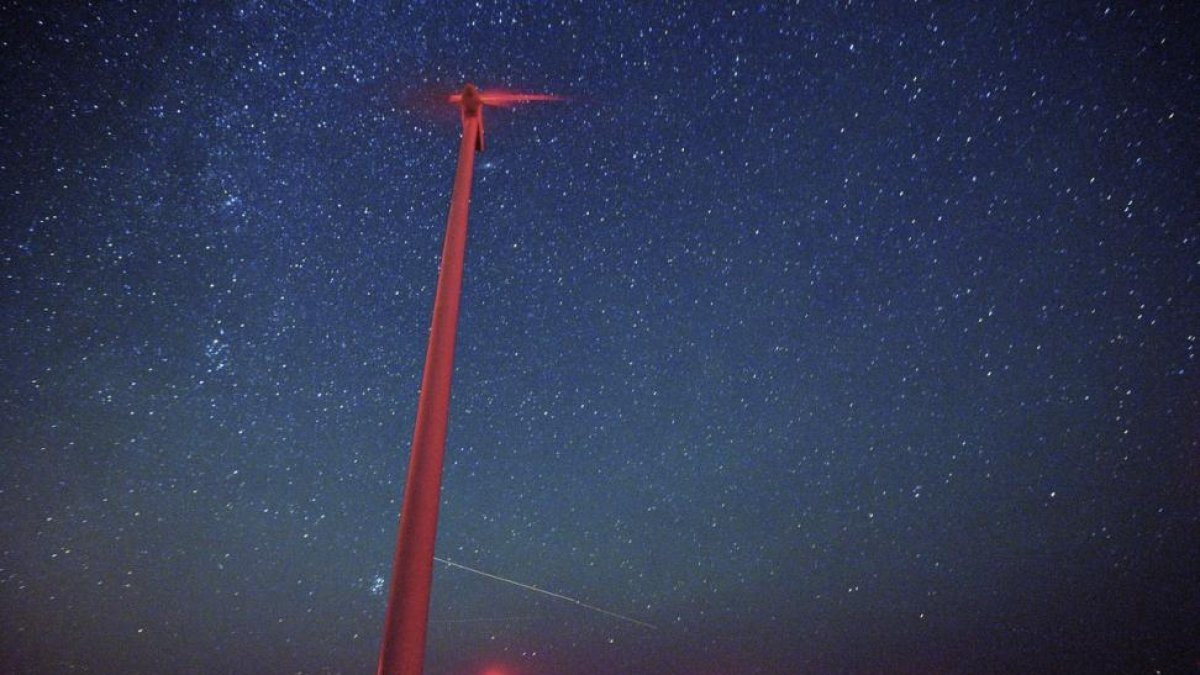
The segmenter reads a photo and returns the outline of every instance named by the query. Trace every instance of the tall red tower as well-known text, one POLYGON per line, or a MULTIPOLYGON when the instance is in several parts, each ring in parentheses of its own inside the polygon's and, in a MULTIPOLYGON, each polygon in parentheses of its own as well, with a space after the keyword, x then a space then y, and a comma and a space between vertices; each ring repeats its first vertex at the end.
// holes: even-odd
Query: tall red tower
POLYGON ((540 100, 557 100, 554 96, 504 93, 483 95, 470 83, 450 100, 460 106, 463 129, 448 219, 414 431, 409 468, 405 487, 377 674, 382 675, 420 675, 423 668, 432 573, 457 324, 467 229, 468 209, 475 153, 483 150, 483 104, 501 105, 540 100))

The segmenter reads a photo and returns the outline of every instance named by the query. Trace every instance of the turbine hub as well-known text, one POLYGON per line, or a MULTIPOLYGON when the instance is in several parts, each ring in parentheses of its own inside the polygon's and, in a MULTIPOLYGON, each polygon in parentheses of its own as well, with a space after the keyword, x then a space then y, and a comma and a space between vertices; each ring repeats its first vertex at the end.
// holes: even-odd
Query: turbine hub
POLYGON ((484 101, 479 91, 473 84, 466 84, 459 100, 464 116, 469 117, 474 117, 480 114, 484 101))

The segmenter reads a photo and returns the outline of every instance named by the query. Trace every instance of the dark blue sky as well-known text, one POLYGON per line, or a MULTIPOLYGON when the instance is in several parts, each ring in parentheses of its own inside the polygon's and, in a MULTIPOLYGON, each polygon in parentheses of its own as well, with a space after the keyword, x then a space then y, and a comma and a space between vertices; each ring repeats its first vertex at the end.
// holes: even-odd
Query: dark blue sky
POLYGON ((444 97, 464 84, 562 94, 571 102, 487 111, 487 150, 477 161, 437 555, 657 625, 656 631, 439 563, 431 608, 428 673, 469 674, 1196 672, 1200 544, 1200 245, 1197 144, 1197 8, 1187 3, 563 3, 558 5, 307 2, 156 3, 5 2, 0 10, 0 671, 22 673, 373 672, 460 124, 444 97))

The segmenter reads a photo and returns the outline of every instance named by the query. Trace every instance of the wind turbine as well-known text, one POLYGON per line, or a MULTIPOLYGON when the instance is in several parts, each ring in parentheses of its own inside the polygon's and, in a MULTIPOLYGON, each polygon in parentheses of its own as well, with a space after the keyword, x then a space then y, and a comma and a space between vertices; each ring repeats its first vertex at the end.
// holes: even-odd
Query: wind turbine
POLYGON ((401 513, 377 675, 420 675, 423 668, 431 583, 457 322, 462 281, 468 210, 475 153, 483 150, 483 106, 506 106, 526 102, 562 100, 559 96, 505 92, 480 92, 473 84, 467 84, 461 93, 450 96, 450 102, 459 105, 463 127, 440 268, 401 513))

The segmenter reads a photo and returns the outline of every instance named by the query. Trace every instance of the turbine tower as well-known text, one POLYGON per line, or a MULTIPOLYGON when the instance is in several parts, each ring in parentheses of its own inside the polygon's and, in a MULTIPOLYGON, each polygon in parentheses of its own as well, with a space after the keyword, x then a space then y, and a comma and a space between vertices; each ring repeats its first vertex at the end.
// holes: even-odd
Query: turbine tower
POLYGON ((483 105, 503 105, 535 101, 560 100, 557 96, 501 92, 484 94, 468 83, 460 94, 451 95, 450 101, 460 106, 463 128, 440 268, 401 513, 377 675, 420 675, 423 668, 434 552, 455 343, 467 229, 467 219, 475 153, 483 150, 483 105))

